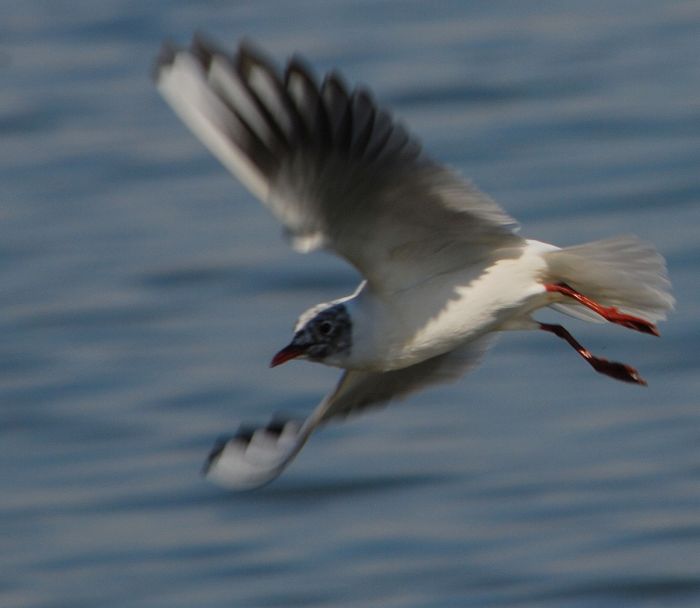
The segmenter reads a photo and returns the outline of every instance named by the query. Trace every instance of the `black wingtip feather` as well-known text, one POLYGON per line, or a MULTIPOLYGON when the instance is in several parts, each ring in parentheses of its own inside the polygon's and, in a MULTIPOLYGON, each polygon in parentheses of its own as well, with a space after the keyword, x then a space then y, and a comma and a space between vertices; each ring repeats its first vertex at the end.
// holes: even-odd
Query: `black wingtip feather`
POLYGON ((241 425, 232 439, 247 444, 252 440, 254 434, 259 430, 259 426, 245 425, 241 425))
POLYGON ((351 100, 352 110, 356 118, 355 132, 352 139, 351 145, 353 152, 359 156, 362 156, 366 150, 373 133, 376 113, 374 101, 370 93, 365 88, 358 88, 353 92, 351 100))
POLYGON ((290 74, 297 74, 303 78, 310 86, 316 90, 318 89, 318 82, 313 69, 304 58, 297 54, 293 54, 288 61, 286 67, 284 77, 284 83, 285 87, 288 87, 290 74))
POLYGON ((283 85, 299 116, 304 127, 302 132, 303 138, 307 143, 312 142, 317 147, 325 149, 332 143, 332 132, 331 123, 321 98, 318 83, 314 73, 303 58, 295 54, 289 61, 285 69, 283 85), (299 83, 303 90, 302 94, 292 88, 299 87, 299 83))
POLYGON ((250 40, 243 39, 234 53, 227 53, 201 32, 195 32, 188 49, 181 49, 170 43, 164 43, 152 74, 157 82, 165 70, 175 62, 179 53, 187 54, 198 63, 211 89, 230 113, 230 118, 223 121, 220 127, 255 167, 268 178, 272 178, 290 153, 299 150, 311 153, 311 157, 322 163, 329 155, 356 160, 364 164, 403 161, 420 153, 420 146, 391 115, 377 106, 370 93, 363 87, 350 89, 338 71, 330 71, 319 85, 313 71, 299 55, 293 55, 281 73, 274 62, 250 40), (247 103, 254 105, 259 119, 247 105, 231 95, 225 84, 226 75, 212 73, 212 65, 218 62, 247 94, 247 103), (264 125, 266 131, 262 132, 259 125, 264 125))
POLYGON ((332 143, 339 149, 344 149, 349 146, 353 125, 353 117, 346 85, 341 77, 336 71, 332 71, 325 77, 321 89, 321 98, 331 125, 332 143))
POLYGON ((248 75, 252 66, 258 66, 262 68, 276 80, 280 82, 280 76, 277 68, 273 60, 261 49, 248 39, 244 39, 240 42, 236 56, 236 66, 241 74, 248 75))
POLYGON ((151 79, 157 83, 160 78, 161 71, 166 67, 170 66, 174 62, 176 54, 180 50, 172 41, 166 40, 162 45, 151 69, 151 79))
POLYGON ((284 130, 273 113, 272 108, 268 107, 270 99, 265 100, 261 92, 252 80, 253 70, 257 68, 267 74, 269 81, 276 90, 276 101, 284 107, 286 115, 292 123, 292 140, 295 136, 300 126, 300 121, 293 103, 289 100, 285 91, 282 86, 280 76, 272 61, 267 58, 263 52, 257 50, 250 42, 243 41, 235 58, 235 63, 233 67, 238 75, 241 83, 245 87, 250 100, 264 117, 266 123, 273 133, 277 144, 284 147, 288 150, 291 143, 288 138, 288 134, 284 130))
POLYGON ((205 70, 209 69, 215 56, 221 56, 231 61, 231 56, 221 47, 200 31, 196 31, 192 38, 189 49, 191 53, 200 63, 205 70))
POLYGON ((230 436, 222 436, 217 439, 206 458, 202 468, 202 475, 206 476, 211 468, 219 458, 231 438, 230 436))

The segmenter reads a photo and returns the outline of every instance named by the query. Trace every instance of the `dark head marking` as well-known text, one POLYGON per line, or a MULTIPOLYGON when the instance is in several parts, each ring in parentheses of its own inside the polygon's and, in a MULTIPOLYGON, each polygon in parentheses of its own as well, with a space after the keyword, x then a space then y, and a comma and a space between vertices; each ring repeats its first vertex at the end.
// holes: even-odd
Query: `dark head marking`
POLYGON ((271 366, 274 367, 292 359, 301 357, 314 361, 321 362, 331 357, 349 355, 352 344, 352 324, 350 316, 344 304, 338 303, 330 305, 324 304, 310 310, 303 314, 298 323, 292 342, 276 354, 271 361, 271 366))
POLYGON ((297 343, 304 348, 304 354, 309 360, 320 361, 331 355, 339 354, 350 351, 352 344, 352 322, 344 304, 336 304, 322 310, 309 320, 296 332, 293 343, 297 343))

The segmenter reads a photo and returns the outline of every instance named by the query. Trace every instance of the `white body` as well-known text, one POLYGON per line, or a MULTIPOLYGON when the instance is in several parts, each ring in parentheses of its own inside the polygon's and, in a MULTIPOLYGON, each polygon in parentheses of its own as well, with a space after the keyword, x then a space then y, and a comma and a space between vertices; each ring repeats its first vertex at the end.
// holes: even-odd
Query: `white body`
POLYGON ((543 253, 558 250, 555 246, 529 239, 522 246, 499 252, 499 259, 490 259, 449 274, 432 277, 388 299, 366 286, 351 299, 343 301, 351 312, 353 320, 354 346, 350 357, 324 362, 350 369, 384 371, 403 368, 450 351, 486 333, 500 330, 532 328, 530 313, 556 300, 556 296, 547 293, 543 285, 549 271, 543 253))

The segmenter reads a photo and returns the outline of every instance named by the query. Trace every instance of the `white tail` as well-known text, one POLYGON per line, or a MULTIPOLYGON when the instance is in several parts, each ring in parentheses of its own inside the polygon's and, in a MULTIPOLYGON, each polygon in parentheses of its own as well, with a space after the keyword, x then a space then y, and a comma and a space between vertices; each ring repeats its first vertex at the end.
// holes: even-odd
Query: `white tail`
MULTIPOLYGON (((557 250, 545 254, 550 274, 548 280, 565 283, 586 296, 606 306, 615 306, 625 313, 641 317, 652 322, 665 319, 667 312, 673 309, 675 301, 670 292, 671 286, 667 273, 664 259, 651 244, 646 243, 634 236, 622 236, 557 250)), ((589 311, 578 304, 566 303, 553 305, 562 311, 577 317, 594 320, 589 311)))

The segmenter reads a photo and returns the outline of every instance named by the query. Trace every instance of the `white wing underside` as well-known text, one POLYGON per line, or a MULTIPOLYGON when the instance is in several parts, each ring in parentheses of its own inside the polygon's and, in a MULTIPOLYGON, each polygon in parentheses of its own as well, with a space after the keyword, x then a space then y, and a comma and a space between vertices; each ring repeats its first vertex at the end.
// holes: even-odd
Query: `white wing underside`
POLYGON ((370 407, 376 407, 405 396, 426 386, 456 380, 477 364, 494 339, 492 335, 482 337, 455 350, 403 369, 383 373, 373 372, 345 371, 334 391, 325 398, 305 421, 287 420, 274 420, 265 427, 243 429, 231 438, 220 440, 208 458, 205 470, 207 478, 223 486, 234 489, 248 489, 264 485, 278 476, 294 458, 318 426, 332 419, 356 413, 370 407))
POLYGON ((489 255, 497 248, 522 242, 513 232, 516 223, 495 203, 447 169, 426 158, 415 138, 374 102, 369 92, 361 88, 349 92, 337 73, 329 73, 320 86, 300 59, 294 57, 280 75, 264 57, 245 43, 230 57, 199 37, 187 49, 165 48, 157 65, 156 80, 160 92, 186 124, 230 171, 277 216, 299 250, 308 251, 321 247, 332 250, 352 263, 377 291, 391 292, 411 286, 424 278, 466 266, 489 255))

